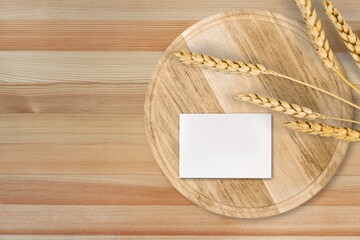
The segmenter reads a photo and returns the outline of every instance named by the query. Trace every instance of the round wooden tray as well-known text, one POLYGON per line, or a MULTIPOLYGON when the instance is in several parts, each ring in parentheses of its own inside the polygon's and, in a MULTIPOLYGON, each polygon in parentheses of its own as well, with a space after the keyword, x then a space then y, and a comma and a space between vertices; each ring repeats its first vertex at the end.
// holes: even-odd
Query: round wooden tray
MULTIPOLYGON (((160 60, 149 84, 145 106, 145 124, 148 141, 152 152, 157 162, 166 176, 177 190, 194 203, 216 213, 233 217, 246 218, 254 218, 275 215, 292 209, 308 200, 323 188, 336 171, 346 152, 348 143, 329 138, 317 137, 291 131, 284 127, 283 123, 291 119, 281 114, 272 112, 273 118, 273 175, 272 179, 180 179, 178 173, 178 129, 180 113, 243 113, 268 111, 249 104, 239 102, 232 97, 237 93, 257 93, 306 106, 320 113, 346 118, 352 118, 352 108, 311 89, 269 75, 252 77, 215 72, 181 64, 171 53, 175 50, 188 50, 230 59, 263 64, 268 68, 324 88, 340 95, 346 99, 351 99, 351 91, 333 72, 323 66, 309 40, 304 26, 281 15, 265 11, 251 10, 243 10, 223 13, 207 18, 192 26, 179 36, 168 48, 160 60)), ((338 122, 327 121, 336 126, 338 122)))

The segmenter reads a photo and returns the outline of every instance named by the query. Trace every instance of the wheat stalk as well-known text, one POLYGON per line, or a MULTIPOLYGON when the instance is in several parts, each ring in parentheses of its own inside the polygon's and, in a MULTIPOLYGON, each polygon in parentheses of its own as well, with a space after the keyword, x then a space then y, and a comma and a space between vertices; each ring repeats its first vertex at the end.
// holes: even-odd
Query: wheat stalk
POLYGON ((359 38, 345 20, 342 16, 338 9, 329 1, 328 0, 324 0, 323 3, 325 10, 325 11, 328 16, 330 20, 336 28, 344 43, 350 52, 352 56, 356 62, 358 67, 360 68, 360 40, 359 38))
POLYGON ((192 52, 181 51, 177 51, 173 53, 182 63, 198 67, 204 67, 212 70, 219 71, 223 71, 245 75, 253 75, 266 74, 273 75, 279 77, 284 78, 291 81, 311 88, 333 97, 359 110, 360 110, 360 106, 357 105, 345 99, 323 89, 307 83, 287 76, 276 72, 272 70, 268 70, 267 68, 260 64, 254 64, 248 63, 241 61, 234 61, 221 59, 203 54, 199 54, 192 52))
POLYGON ((331 126, 324 124, 320 123, 304 122, 298 121, 295 121, 291 122, 285 123, 285 126, 291 129, 306 133, 313 135, 319 135, 325 137, 333 137, 337 139, 352 142, 360 142, 360 131, 358 130, 354 130, 350 128, 338 127, 331 126))
POLYGON ((293 117, 306 119, 310 120, 321 119, 329 119, 342 121, 355 123, 360 125, 360 122, 352 120, 339 118, 328 116, 315 112, 309 108, 290 103, 285 101, 258 95, 258 94, 249 93, 247 94, 239 94, 235 96, 236 99, 256 105, 262 107, 270 109, 274 111, 280 112, 293 117))
POLYGON ((321 21, 317 18, 317 14, 316 9, 312 9, 311 0, 295 0, 296 3, 303 16, 310 38, 316 50, 318 55, 323 62, 325 66, 335 71, 344 82, 353 89, 360 94, 360 90, 348 80, 340 70, 336 63, 334 58, 334 54, 329 45, 329 42, 322 27, 321 21))

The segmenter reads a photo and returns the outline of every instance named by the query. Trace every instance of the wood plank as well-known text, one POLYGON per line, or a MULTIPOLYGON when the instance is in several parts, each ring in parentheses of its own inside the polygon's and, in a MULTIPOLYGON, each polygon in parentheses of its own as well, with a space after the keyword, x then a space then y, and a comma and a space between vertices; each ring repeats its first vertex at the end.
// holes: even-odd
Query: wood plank
POLYGON ((27 84, 18 84, 14 85, 4 84, 0 84, 0 102, 2 103, 0 107, 0 113, 85 113, 89 114, 110 113, 133 113, 138 114, 143 113, 145 91, 146 93, 147 83, 132 83, 121 82, 113 84, 101 83, 67 83, 27 84))
MULTIPOLYGON (((166 49, 172 41, 186 29, 198 21, 192 20, 173 21, 159 20, 91 20, 2 20, 0 23, 0 50, 20 50, 75 51, 92 51, 96 50, 113 51, 162 51, 166 49)), ((331 47, 335 52, 345 52, 346 48, 335 29, 331 27, 331 23, 327 21, 323 23, 324 27, 327 31, 327 38, 330 39, 331 47)), ((348 21, 356 33, 360 30, 360 21, 348 21)))
MULTIPOLYGON (((0 113, 143 113, 145 93, 150 75, 162 52, 47 52, 37 51, 33 52, 1 51, 0 56, 0 102, 0 113)), ((339 58, 343 65, 351 81, 360 86, 360 72, 348 53, 337 53, 339 58)), ((360 104, 360 95, 356 99, 360 104)))
POLYGON ((142 113, 147 84, 154 66, 162 52, 147 53, 143 52, 37 52, 0 52, 0 99, 2 103, 0 107, 0 113, 17 113, 22 112, 45 113, 142 113))
POLYGON ((0 174, 60 174, 65 175, 70 174, 102 174, 106 175, 116 174, 129 175, 133 174, 140 175, 144 174, 149 175, 155 175, 162 174, 151 154, 147 144, 120 144, 116 143, 110 144, 92 144, 88 145, 72 144, 51 144, 46 143, 42 144, 0 144, 0 150, 1 154, 0 163, 0 174))
MULTIPOLYGON (((68 114, 64 115, 56 114, 3 114, 0 123, 0 129, 3 134, 0 136, 2 157, 0 159, 0 172, 6 174, 18 173, 65 174, 145 174, 159 174, 160 172, 147 146, 144 133, 143 114, 98 114, 94 115, 86 114, 68 114), (89 126, 94 127, 92 131, 87 131, 89 126), (98 146, 94 143, 103 143, 98 146)), ((360 145, 352 145, 337 175, 358 175, 360 168, 360 163, 356 160, 360 150, 360 145)))
MULTIPOLYGON (((100 5, 97 0, 87 0, 85 5, 81 0, 71 1, 52 0, 50 3, 39 0, 2 0, 1 5, 0 20, 6 20, 11 19, 15 20, 24 19, 64 19, 83 20, 92 19, 100 20, 139 19, 150 20, 157 19, 174 20, 193 19, 198 20, 217 13, 225 11, 244 8, 268 10, 280 13, 300 20, 301 16, 293 1, 283 0, 274 0, 270 1, 264 0, 240 1, 230 0, 221 0, 223 1, 211 0, 206 1, 198 0, 185 0, 181 1, 171 0, 164 1, 160 0, 145 1, 141 0, 124 0, 120 1, 114 0, 103 0, 100 5)), ((360 8, 357 0, 352 0, 342 1, 338 0, 334 2, 348 20, 360 20, 359 14, 360 8)), ((324 17, 320 0, 313 1, 318 10, 319 14, 324 17)))
MULTIPOLYGON (((64 144, 48 144, 0 144, 0 151, 2 155, 0 159, 0 174, 111 174, 140 174, 155 175, 162 174, 151 154, 147 145, 143 145, 135 144, 131 145, 127 144, 98 144, 94 145, 64 144)), ((342 165, 336 174, 340 176, 359 176, 360 168, 360 164, 356 157, 360 155, 360 147, 352 144, 342 165)))
POLYGON ((134 175, 64 175, 0 175, 0 204, 24 204, 61 205, 163 205, 192 205, 192 203, 174 189, 164 176, 134 175))
POLYGON ((61 235, 57 236, 53 235, 6 235, 1 235, 2 240, 21 240, 25 239, 28 240, 357 240, 360 238, 356 236, 338 236, 334 237, 328 236, 321 237, 317 236, 270 236, 272 237, 264 236, 252 236, 230 237, 224 236, 220 237, 212 236, 138 236, 103 236, 105 235, 97 236, 84 236, 74 235, 70 236, 66 235, 61 235))
MULTIPOLYGON (((72 144, 51 144, 46 143, 42 144, 0 144, 0 151, 2 154, 0 160, 0 174, 49 174, 76 175, 80 174, 85 175, 91 174, 104 175, 120 174, 149 175, 157 175, 162 174, 149 149, 147 144, 92 144, 88 145, 72 144)), ((360 153, 360 145, 352 144, 343 162, 336 175, 343 176, 359 176, 360 170, 360 161, 357 160, 360 153)))
POLYGON ((10 20, 3 20, 0 24, 0 50, 25 50, 72 51, 102 50, 121 51, 159 51, 163 50, 182 32, 196 22, 194 21, 177 21, 173 22, 165 21, 135 21, 118 20, 114 21, 104 21, 84 20, 80 21, 58 20, 28 20, 24 21, 10 20))
POLYGON ((296 236, 352 236, 360 234, 360 207, 345 207, 301 206, 291 212, 273 217, 259 219, 255 221, 249 220, 234 219, 214 214, 195 206, 118 206, 50 205, 13 205, 1 204, 0 209, 0 234, 23 234, 86 235, 186 235, 241 236, 269 236, 273 235, 296 236))
MULTIPOLYGON (((146 174, 151 175, 158 174, 162 174, 151 154, 147 145, 143 145, 135 144, 131 145, 127 144, 98 144, 94 145, 64 144, 0 144, 0 151, 3 155, 0 159, 0 173, 3 174, 146 174)), ((360 164, 356 157, 360 155, 360 147, 354 144, 350 148, 341 166, 336 174, 340 176, 358 176, 360 171, 360 164)))
MULTIPOLYGON (((25 90, 35 84, 43 84, 72 83, 77 84, 81 83, 92 84, 115 84, 120 83, 127 84, 131 83, 136 84, 147 84, 155 66, 163 53, 159 51, 155 52, 137 51, 94 51, 90 52, 84 51, 17 51, 0 51, 0 81, 1 87, 6 89, 5 93, 14 93, 18 92, 24 94, 31 92, 32 88, 25 90), (19 86, 18 89, 11 90, 10 86, 19 86)), ((360 84, 360 74, 358 69, 351 56, 347 53, 336 53, 346 72, 350 80, 356 84, 360 84)), ((46 91, 40 88, 37 92, 33 92, 34 95, 39 94, 45 94, 46 91)), ((65 91, 60 88, 60 92, 65 91)), ((129 91, 135 89, 131 88, 129 91)), ((110 91, 110 89, 105 90, 110 91)))
POLYGON ((334 176, 322 191, 321 191, 314 197, 304 204, 306 205, 313 206, 316 206, 360 206, 360 176, 334 176))
POLYGON ((0 113, 83 113, 87 114, 112 113, 122 113, 139 114, 144 112, 144 100, 147 87, 147 83, 134 82, 130 83, 67 83, 26 84, 0 84, 0 113))
MULTIPOLYGON (((0 204, 31 204, 54 205, 163 205, 194 205, 174 189, 164 176, 134 175, 2 175, 0 177, 0 204)), ((320 193, 304 204, 310 206, 360 206, 360 176, 336 176, 331 181, 320 193)))
POLYGON ((101 143, 146 144, 146 139, 144 131, 143 114, 27 114, 2 114, 0 121, 0 143, 53 143, 90 144, 101 143))

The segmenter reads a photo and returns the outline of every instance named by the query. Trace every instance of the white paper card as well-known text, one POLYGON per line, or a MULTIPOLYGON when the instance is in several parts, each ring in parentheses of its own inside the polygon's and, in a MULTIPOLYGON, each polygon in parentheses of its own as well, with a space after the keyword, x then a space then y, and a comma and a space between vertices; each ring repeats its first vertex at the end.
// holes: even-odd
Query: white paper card
POLYGON ((272 127, 271 120, 271 114, 180 114, 179 145, 179 174, 180 178, 271 178, 271 154, 272 145, 271 141, 272 137, 271 131, 272 127))

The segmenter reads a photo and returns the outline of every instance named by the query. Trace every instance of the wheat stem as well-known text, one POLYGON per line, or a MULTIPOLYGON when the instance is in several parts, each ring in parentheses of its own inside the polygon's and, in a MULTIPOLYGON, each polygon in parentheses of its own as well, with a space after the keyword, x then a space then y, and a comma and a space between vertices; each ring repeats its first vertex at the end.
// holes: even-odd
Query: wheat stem
POLYGON ((360 122, 358 121, 347 119, 339 118, 331 116, 325 116, 327 117, 323 119, 329 119, 341 121, 347 122, 351 123, 360 124, 360 122))
POLYGON ((329 116, 314 112, 314 111, 306 107, 301 106, 287 102, 283 100, 276 99, 263 96, 257 94, 251 93, 244 94, 240 93, 235 96, 235 98, 241 101, 250 103, 256 105, 260 107, 267 108, 277 112, 281 112, 282 113, 293 117, 311 120, 319 119, 329 119, 360 124, 360 122, 353 120, 346 119, 329 116))
POLYGON ((357 105, 341 97, 334 94, 323 89, 299 80, 293 78, 276 72, 271 70, 265 69, 267 68, 260 64, 253 64, 240 61, 235 61, 219 59, 219 58, 202 54, 198 54, 193 52, 187 52, 184 51, 180 52, 174 52, 174 54, 182 63, 198 67, 202 67, 213 70, 218 71, 225 71, 245 75, 254 75, 265 74, 277 76, 311 88, 333 97, 359 110, 360 110, 360 106, 357 105))

